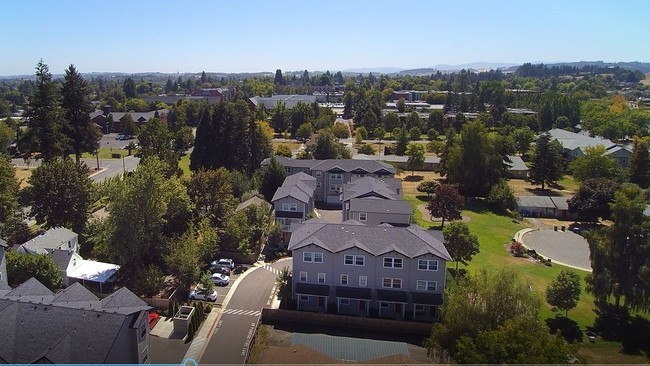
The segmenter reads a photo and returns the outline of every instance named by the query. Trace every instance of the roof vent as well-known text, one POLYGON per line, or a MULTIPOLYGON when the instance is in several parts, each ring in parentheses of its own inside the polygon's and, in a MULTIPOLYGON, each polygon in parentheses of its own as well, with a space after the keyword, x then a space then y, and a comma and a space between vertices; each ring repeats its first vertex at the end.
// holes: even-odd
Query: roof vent
POLYGON ((24 320, 23 318, 20 322, 20 325, 24 325, 24 320))

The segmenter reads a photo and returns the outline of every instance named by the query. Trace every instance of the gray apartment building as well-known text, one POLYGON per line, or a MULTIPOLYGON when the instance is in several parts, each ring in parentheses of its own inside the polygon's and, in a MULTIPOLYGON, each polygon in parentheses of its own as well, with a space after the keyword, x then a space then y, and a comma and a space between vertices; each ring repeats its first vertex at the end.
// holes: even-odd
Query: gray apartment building
POLYGON ((51 291, 34 278, 32 278, 13 289, 0 287, 0 363, 19 364, 44 363, 61 364, 129 364, 149 363, 149 334, 148 311, 150 307, 126 288, 122 288, 101 300, 88 290, 78 283, 56 293, 51 291))
POLYGON ((300 223, 307 219, 314 209, 314 192, 317 183, 315 178, 303 172, 300 172, 286 177, 281 187, 278 188, 272 199, 272 203, 275 211, 276 221, 283 225, 283 231, 288 231, 292 223, 300 223))
POLYGON ((409 226, 412 214, 412 205, 408 202, 402 200, 403 192, 400 180, 392 177, 377 178, 369 177, 362 177, 344 185, 342 197, 343 206, 342 213, 342 221, 346 221, 350 219, 356 220, 367 225, 375 225, 386 223, 396 226, 409 226))
MULTIPOLYGON (((381 161, 367 160, 343 159, 311 160, 300 160, 279 156, 274 157, 279 163, 285 167, 288 175, 302 172, 310 175, 316 178, 316 187, 314 193, 314 201, 332 205, 341 206, 341 194, 343 191, 343 185, 351 182, 352 180, 363 177, 373 177, 378 178, 393 177, 396 173, 396 169, 391 165, 381 161)), ((262 163, 267 163, 269 158, 262 163)))
POLYGON ((332 311, 341 314, 364 316, 374 315, 385 318, 433 321, 438 319, 445 283, 446 264, 451 258, 443 243, 419 227, 396 227, 386 224, 370 226, 351 220, 338 224, 325 223, 318 220, 309 220, 294 230, 288 246, 293 255, 292 282, 293 297, 299 310, 323 312, 332 311))
POLYGON ((4 250, 8 248, 7 242, 0 238, 0 290, 1 290, 8 287, 8 283, 6 265, 6 259, 4 253, 6 251, 4 250))

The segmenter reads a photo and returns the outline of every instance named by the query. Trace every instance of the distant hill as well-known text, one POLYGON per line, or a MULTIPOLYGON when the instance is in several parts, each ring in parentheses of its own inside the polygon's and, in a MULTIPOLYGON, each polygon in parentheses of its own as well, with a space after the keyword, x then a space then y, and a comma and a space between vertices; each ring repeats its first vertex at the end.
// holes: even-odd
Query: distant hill
POLYGON ((449 72, 459 71, 463 69, 468 70, 493 70, 517 66, 519 64, 511 63, 483 62, 476 62, 470 63, 456 65, 442 64, 438 64, 432 67, 402 70, 398 72, 398 74, 405 75, 429 75, 440 71, 444 73, 449 72))
POLYGON ((403 68, 391 67, 365 67, 361 68, 353 68, 342 70, 340 70, 344 73, 348 73, 365 74, 370 73, 370 72, 380 74, 386 74, 397 73, 403 68))
MULTIPOLYGON (((618 62, 590 61, 580 61, 578 62, 568 62, 548 63, 544 63, 547 67, 558 66, 563 66, 565 65, 573 67, 581 68, 585 66, 595 66, 603 68, 610 67, 618 67, 631 70, 638 70, 644 73, 650 73, 650 63, 646 62, 640 62, 636 61, 630 62, 618 62)), ((507 69, 510 71, 516 71, 520 65, 516 66, 510 67, 507 69)), ((540 62, 532 62, 533 65, 542 63, 540 62)))

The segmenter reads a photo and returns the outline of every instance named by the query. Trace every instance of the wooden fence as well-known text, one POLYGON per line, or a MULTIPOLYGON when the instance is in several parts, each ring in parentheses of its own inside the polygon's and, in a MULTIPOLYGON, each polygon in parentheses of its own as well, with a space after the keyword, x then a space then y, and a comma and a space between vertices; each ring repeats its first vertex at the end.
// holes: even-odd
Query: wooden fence
POLYGON ((402 321, 363 317, 358 317, 321 313, 301 311, 278 309, 263 308, 261 318, 263 323, 267 324, 282 323, 294 323, 318 325, 352 329, 358 329, 365 330, 372 329, 373 331, 427 336, 431 334, 433 324, 408 321, 402 321))

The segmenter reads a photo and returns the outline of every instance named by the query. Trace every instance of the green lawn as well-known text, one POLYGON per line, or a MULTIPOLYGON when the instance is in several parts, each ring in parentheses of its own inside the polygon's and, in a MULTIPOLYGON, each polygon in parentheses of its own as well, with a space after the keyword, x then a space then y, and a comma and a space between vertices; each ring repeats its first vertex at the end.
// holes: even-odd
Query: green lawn
MULTIPOLYGON (((482 270, 497 271, 503 268, 513 269, 521 280, 532 287, 539 297, 540 301, 540 320, 544 321, 556 315, 545 301, 545 289, 561 270, 568 270, 576 272, 584 279, 588 272, 571 269, 557 265, 547 267, 536 262, 511 256, 505 249, 505 244, 509 242, 517 231, 527 227, 524 223, 513 222, 511 218, 493 212, 480 202, 468 202, 461 214, 470 218, 468 225, 470 230, 479 237, 480 252, 472 260, 468 266, 459 265, 471 273, 482 270)), ((606 342, 599 339, 595 344, 586 342, 578 343, 581 356, 587 363, 648 363, 649 358, 643 355, 630 355, 622 352, 621 342, 606 342)), ((582 329, 593 325, 596 318, 594 300, 594 296, 585 292, 585 281, 582 281, 582 293, 578 305, 568 313, 569 317, 582 329)), ((434 224, 427 220, 419 209, 414 209, 414 218, 417 224, 425 228, 439 228, 439 224, 434 224)), ((426 196, 416 196, 405 195, 404 199, 410 202, 415 206, 425 203, 426 196)), ((572 179, 568 179, 565 184, 576 184, 572 179)), ((449 262, 448 268, 454 267, 456 262, 449 262)), ((643 317, 648 318, 648 314, 639 313, 643 317)))
POLYGON ((577 192, 579 188, 579 183, 573 179, 573 177, 569 175, 565 175, 558 183, 561 187, 561 189, 570 191, 575 192, 577 192))
MULTIPOLYGON (((112 154, 120 154, 120 158, 122 157, 126 157, 128 154, 128 150, 121 150, 116 148, 110 149, 112 148, 100 148, 99 151, 99 158, 102 159, 113 159, 112 154)), ((85 153, 81 156, 84 158, 96 158, 96 154, 86 153, 85 153)))
POLYGON ((179 161, 179 167, 180 167, 182 171, 184 176, 189 178, 191 176, 191 172, 189 167, 190 163, 190 156, 191 155, 187 154, 181 157, 179 161))
MULTIPOLYGON (((480 252, 472 260, 468 266, 459 265, 472 273, 484 269, 491 271, 496 271, 502 268, 507 267, 516 271, 521 279, 537 293, 541 301, 540 318, 544 320, 554 316, 550 306, 545 302, 545 289, 561 270, 569 270, 577 272, 583 278, 587 272, 570 269, 562 266, 554 265, 551 268, 529 260, 513 257, 505 250, 505 246, 517 231, 523 229, 526 225, 514 222, 508 217, 497 214, 486 208, 483 204, 477 202, 467 204, 462 213, 470 218, 468 225, 471 231, 479 237, 480 252)), ((569 312, 569 318, 575 321, 582 328, 592 325, 595 319, 593 296, 584 292, 584 281, 583 283, 583 292, 578 306, 569 312)), ((433 224, 424 218, 420 210, 415 210, 414 216, 417 223, 426 228, 434 227, 439 228, 438 224, 433 224)), ((422 204, 426 202, 412 196, 403 197, 415 205, 422 204)), ((455 266, 455 262, 449 262, 449 267, 455 266)))

